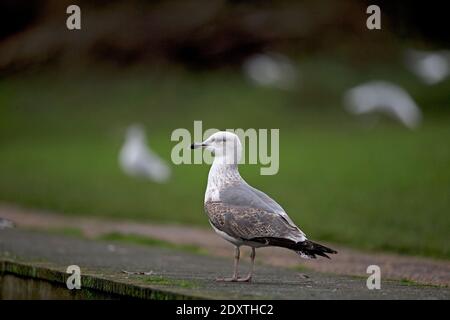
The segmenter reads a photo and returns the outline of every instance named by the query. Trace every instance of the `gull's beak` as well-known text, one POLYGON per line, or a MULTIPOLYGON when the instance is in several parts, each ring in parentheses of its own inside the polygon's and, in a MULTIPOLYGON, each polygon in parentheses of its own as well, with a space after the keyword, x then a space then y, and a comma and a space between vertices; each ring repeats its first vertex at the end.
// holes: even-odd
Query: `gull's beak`
POLYGON ((195 143, 191 144, 191 149, 196 149, 201 148, 209 146, 208 145, 204 143, 195 143))

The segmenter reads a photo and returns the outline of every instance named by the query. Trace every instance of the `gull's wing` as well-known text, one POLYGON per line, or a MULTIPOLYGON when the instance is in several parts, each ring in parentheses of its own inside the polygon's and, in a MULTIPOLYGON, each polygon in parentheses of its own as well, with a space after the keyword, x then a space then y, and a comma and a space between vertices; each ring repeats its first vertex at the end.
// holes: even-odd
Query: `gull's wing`
POLYGON ((244 182, 245 183, 236 184, 227 188, 223 189, 220 193, 220 200, 225 203, 230 205, 234 205, 253 208, 263 209, 265 211, 278 214, 282 216, 287 223, 296 228, 304 235, 304 234, 295 224, 284 210, 278 203, 263 192, 251 186, 244 182))
POLYGON ((294 224, 281 207, 276 202, 260 191, 253 188, 246 184, 242 183, 233 185, 224 189, 219 192, 220 201, 207 203, 205 205, 211 221, 215 227, 233 237, 249 240, 256 238, 282 238, 291 240, 295 242, 306 240, 304 233, 294 224))
POLYGON ((263 192, 259 190, 248 185, 247 185, 261 200, 272 208, 273 212, 277 213, 283 216, 288 222, 290 224, 293 226, 297 227, 295 224, 287 214, 285 211, 278 203, 263 192))
POLYGON ((214 227, 225 233, 233 238, 245 240, 249 241, 266 242, 266 239, 274 238, 277 239, 284 239, 296 242, 304 241, 304 238, 297 228, 290 225, 278 214, 265 211, 261 209, 256 209, 225 205, 221 202, 205 202, 205 208, 214 227))

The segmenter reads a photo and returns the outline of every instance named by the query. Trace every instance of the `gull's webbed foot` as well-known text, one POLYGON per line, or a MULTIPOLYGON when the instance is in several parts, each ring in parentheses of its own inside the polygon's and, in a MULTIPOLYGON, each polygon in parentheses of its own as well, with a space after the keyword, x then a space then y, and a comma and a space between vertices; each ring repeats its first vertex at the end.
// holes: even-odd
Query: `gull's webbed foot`
POLYGON ((238 278, 237 281, 240 282, 251 282, 252 280, 252 276, 250 275, 247 276, 242 278, 238 278))
POLYGON ((220 278, 216 278, 216 282, 236 282, 238 281, 238 277, 231 277, 227 278, 219 277, 220 278))

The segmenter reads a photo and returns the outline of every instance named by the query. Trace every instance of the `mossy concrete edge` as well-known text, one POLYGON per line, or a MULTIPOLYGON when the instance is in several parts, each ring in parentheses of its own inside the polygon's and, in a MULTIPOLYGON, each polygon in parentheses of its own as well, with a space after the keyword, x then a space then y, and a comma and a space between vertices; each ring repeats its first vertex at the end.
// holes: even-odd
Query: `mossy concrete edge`
MULTIPOLYGON (((149 285, 140 285, 135 281, 122 278, 118 280, 106 279, 105 274, 97 275, 91 273, 89 274, 82 274, 81 281, 82 288, 122 297, 126 299, 166 300, 183 300, 206 299, 206 297, 177 292, 175 287, 172 291, 168 288, 162 288, 149 285)), ((66 286, 66 282, 70 274, 60 270, 56 267, 51 266, 46 263, 45 266, 38 264, 20 262, 8 259, 0 258, 0 274, 10 274, 25 278, 31 278, 50 282, 60 286, 66 286)))

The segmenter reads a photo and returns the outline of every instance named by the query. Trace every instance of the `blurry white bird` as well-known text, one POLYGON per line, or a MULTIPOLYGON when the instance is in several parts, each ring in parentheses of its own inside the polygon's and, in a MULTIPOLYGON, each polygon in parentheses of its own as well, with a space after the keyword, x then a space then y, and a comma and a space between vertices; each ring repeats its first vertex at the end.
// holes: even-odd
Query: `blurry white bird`
POLYGON ((375 112, 382 112, 400 121, 406 126, 410 128, 415 128, 420 124, 422 117, 420 109, 408 93, 400 87, 391 83, 383 81, 372 81, 357 86, 347 91, 344 97, 345 106, 350 113, 357 114, 363 114, 375 112))
POLYGON ((246 76, 253 82, 258 85, 278 88, 281 89, 292 89, 298 80, 298 74, 294 65, 290 60, 290 59, 283 55, 274 53, 268 54, 257 54, 247 59, 243 65, 243 70, 246 76))
POLYGON ((13 228, 15 226, 13 222, 9 220, 2 218, 0 218, 0 230, 3 229, 9 228, 13 228))
POLYGON ((450 72, 450 51, 435 51, 431 52, 414 50, 408 50, 405 54, 405 62, 408 68, 420 78, 421 80, 430 85, 438 83, 444 80, 449 76, 450 72))
POLYGON ((126 140, 120 152, 119 159, 120 165, 126 174, 131 176, 147 178, 155 182, 162 183, 167 181, 170 177, 171 171, 168 165, 156 154, 148 147, 144 129, 141 125, 134 124, 127 129, 126 140))

